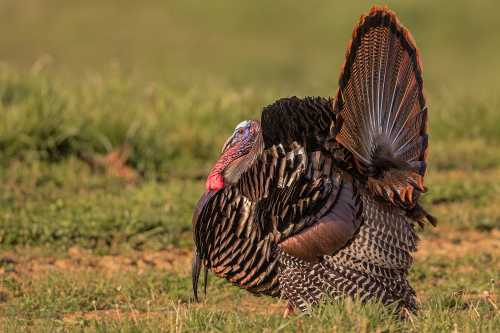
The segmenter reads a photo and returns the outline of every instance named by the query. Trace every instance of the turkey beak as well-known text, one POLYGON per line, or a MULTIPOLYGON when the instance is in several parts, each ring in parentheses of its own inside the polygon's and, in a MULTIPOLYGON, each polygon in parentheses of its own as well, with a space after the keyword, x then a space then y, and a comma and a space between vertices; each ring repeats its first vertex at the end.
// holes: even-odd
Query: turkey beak
POLYGON ((201 270, 201 259, 195 250, 192 266, 192 285, 194 297, 196 302, 199 302, 198 293, 198 283, 201 270))
POLYGON ((225 142, 221 151, 221 153, 225 153, 224 152, 231 144, 234 137, 234 134, 230 136, 225 142))

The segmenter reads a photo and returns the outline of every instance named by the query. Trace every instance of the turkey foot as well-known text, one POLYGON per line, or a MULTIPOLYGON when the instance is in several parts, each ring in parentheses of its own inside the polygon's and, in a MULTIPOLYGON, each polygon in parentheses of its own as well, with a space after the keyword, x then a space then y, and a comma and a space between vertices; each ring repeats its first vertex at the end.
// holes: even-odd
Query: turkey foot
POLYGON ((293 306, 289 301, 285 309, 283 314, 283 318, 286 318, 294 314, 294 308, 293 306))

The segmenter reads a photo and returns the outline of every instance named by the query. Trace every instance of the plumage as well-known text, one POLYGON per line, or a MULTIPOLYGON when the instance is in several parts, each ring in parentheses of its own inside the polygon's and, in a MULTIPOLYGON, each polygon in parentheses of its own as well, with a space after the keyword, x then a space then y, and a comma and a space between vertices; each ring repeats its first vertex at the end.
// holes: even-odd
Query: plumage
POLYGON ((423 91, 422 68, 418 51, 411 33, 403 27, 393 12, 373 8, 367 16, 362 16, 358 27, 354 30, 352 40, 346 54, 346 61, 342 70, 335 106, 339 116, 337 141, 353 154, 356 168, 360 173, 369 177, 370 190, 390 201, 395 201, 405 206, 412 207, 419 193, 424 191, 423 180, 426 171, 427 133, 427 108, 423 91))
POLYGON ((348 48, 336 98, 308 97, 302 99, 295 97, 281 99, 263 109, 261 121, 243 121, 225 143, 221 156, 207 178, 207 189, 197 205, 193 217, 195 252, 193 264, 193 288, 196 299, 199 276, 202 266, 234 284, 258 295, 280 296, 288 300, 291 307, 306 311, 326 297, 358 296, 361 300, 378 299, 385 304, 396 303, 412 311, 416 310, 415 293, 406 278, 418 240, 414 227, 427 219, 434 224, 436 220, 419 205, 419 195, 426 190, 423 183, 427 161, 427 109, 423 95, 422 73, 418 52, 410 34, 399 22, 394 13, 387 9, 374 7, 366 16, 362 16, 348 48))

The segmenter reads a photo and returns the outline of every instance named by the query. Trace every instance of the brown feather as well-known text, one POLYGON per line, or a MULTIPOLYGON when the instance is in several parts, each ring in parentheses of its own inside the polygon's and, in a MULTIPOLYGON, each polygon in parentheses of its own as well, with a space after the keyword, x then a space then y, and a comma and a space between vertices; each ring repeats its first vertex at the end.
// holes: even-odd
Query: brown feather
POLYGON ((426 168, 427 144, 427 109, 423 92, 422 67, 418 51, 413 38, 410 33, 399 21, 393 12, 385 8, 374 7, 367 15, 361 17, 359 24, 354 30, 352 38, 346 53, 346 61, 343 67, 336 99, 335 109, 338 115, 336 140, 352 153, 357 171, 368 177, 369 188, 376 194, 392 202, 398 203, 406 207, 413 207, 418 193, 423 191, 423 179, 426 168))
MULTIPOLYGON (((356 194, 352 183, 348 182, 344 182, 335 203, 330 211, 309 227, 297 234, 282 241, 279 245, 282 250, 295 257, 301 258, 310 262, 317 262, 324 255, 332 255, 348 243, 352 238, 358 229, 361 223, 360 213, 361 209, 360 201, 356 194)), ((331 195, 338 195, 334 193, 331 195)))

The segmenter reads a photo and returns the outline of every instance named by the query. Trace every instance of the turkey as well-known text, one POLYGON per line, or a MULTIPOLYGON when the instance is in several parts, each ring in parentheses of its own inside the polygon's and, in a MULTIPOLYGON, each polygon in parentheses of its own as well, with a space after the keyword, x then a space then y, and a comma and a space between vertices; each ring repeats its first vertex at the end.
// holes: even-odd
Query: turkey
POLYGON ((420 206, 419 197, 425 190, 423 182, 427 164, 427 108, 423 93, 422 70, 418 52, 411 34, 402 26, 394 13, 386 8, 373 7, 367 15, 362 16, 349 44, 335 99, 316 97, 281 99, 263 109, 260 121, 251 120, 240 123, 225 143, 219 158, 208 175, 205 192, 197 204, 193 216, 194 255, 192 276, 194 296, 198 300, 198 286, 202 268, 206 279, 208 270, 238 286, 258 295, 268 295, 287 299, 289 309, 308 311, 325 298, 356 297, 363 301, 373 299, 413 311, 417 309, 415 293, 406 278, 418 240, 415 227, 427 221, 435 225, 436 220, 420 206))

